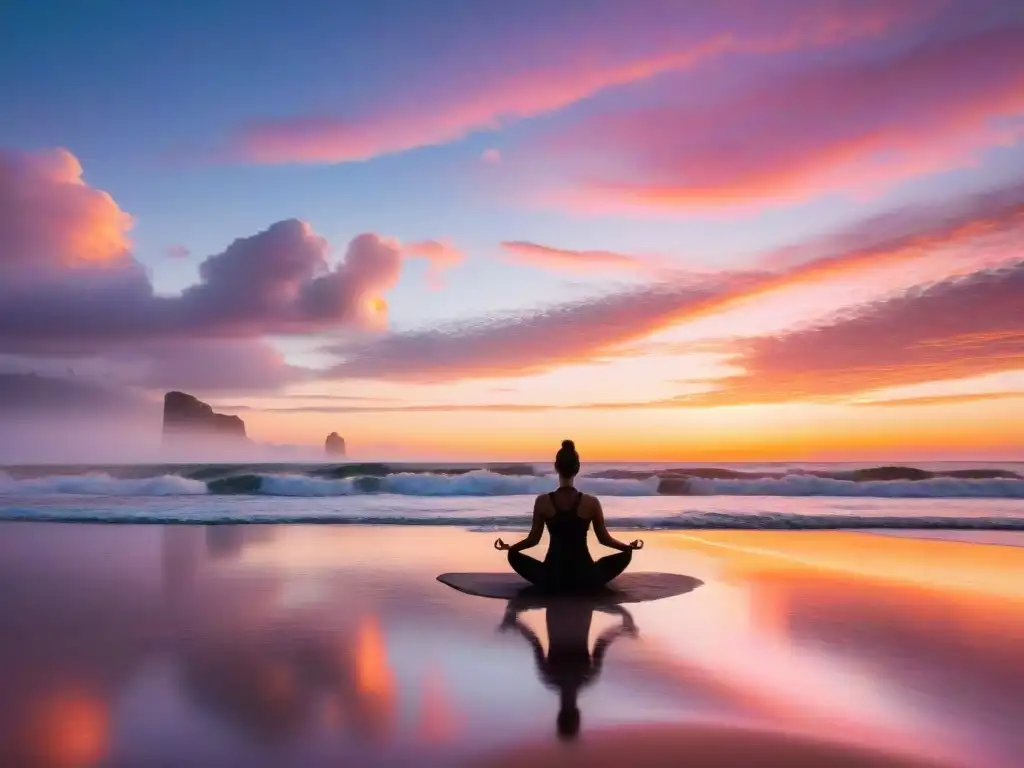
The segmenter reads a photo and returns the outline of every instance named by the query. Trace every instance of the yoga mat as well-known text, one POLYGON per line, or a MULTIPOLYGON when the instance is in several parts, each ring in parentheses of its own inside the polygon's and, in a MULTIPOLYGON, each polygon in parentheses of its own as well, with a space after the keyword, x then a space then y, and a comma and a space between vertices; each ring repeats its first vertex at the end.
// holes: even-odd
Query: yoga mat
POLYGON ((636 603, 662 599, 687 593, 704 583, 695 578, 679 574, 651 572, 629 572, 619 576, 599 591, 569 596, 547 593, 521 578, 518 574, 499 572, 468 572, 464 573, 445 573, 438 576, 437 580, 463 593, 482 597, 509 600, 517 598, 546 599, 554 600, 569 597, 576 599, 593 599, 601 602, 624 603, 636 603))

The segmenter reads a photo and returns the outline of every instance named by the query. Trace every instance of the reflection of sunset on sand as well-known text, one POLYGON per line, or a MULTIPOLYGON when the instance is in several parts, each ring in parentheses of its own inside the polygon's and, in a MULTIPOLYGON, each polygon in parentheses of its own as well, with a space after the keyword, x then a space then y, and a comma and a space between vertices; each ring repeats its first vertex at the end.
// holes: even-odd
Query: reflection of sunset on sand
POLYGON ((394 716, 394 678, 389 663, 383 634, 375 617, 367 616, 359 620, 356 630, 355 646, 352 652, 358 704, 353 708, 358 728, 363 729, 373 738, 385 736, 394 716))
POLYGON ((708 754, 711 766, 759 753, 790 757, 827 756, 830 765, 924 765, 1011 768, 1021 750, 1020 703, 1012 694, 1024 685, 1019 655, 1024 629, 1018 594, 1024 549, 831 533, 712 532, 645 535, 644 570, 689 574, 705 583, 688 594, 629 606, 629 618, 594 612, 592 622, 520 605, 516 630, 497 633, 506 601, 466 596, 434 580, 443 567, 470 571, 497 570, 491 534, 445 529, 295 526, 207 529, 196 528, 49 526, 44 537, 36 525, 8 525, 0 542, 0 609, 7 620, 0 641, 0 670, 6 694, 0 707, 0 765, 146 765, 157 755, 176 754, 181 765, 326 765, 341 757, 361 765, 509 763, 521 754, 541 765, 552 758, 560 703, 578 707, 576 758, 596 754, 608 761, 642 737, 659 760, 708 754), (624 632, 637 638, 616 642, 594 675, 580 654, 545 660, 554 645, 598 650, 598 641, 624 632), (203 738, 187 735, 201 722, 203 738), (533 650, 518 634, 536 638, 533 650))
POLYGON ((440 743, 454 741, 460 734, 463 718, 451 702, 443 669, 432 663, 428 663, 422 677, 417 731, 421 739, 427 743, 440 743))
POLYGON ((109 727, 110 716, 105 702, 80 691, 70 689, 51 694, 27 703, 27 718, 22 735, 24 739, 22 745, 15 747, 15 753, 28 763, 63 768, 76 768, 98 764, 107 752, 110 739, 109 727))

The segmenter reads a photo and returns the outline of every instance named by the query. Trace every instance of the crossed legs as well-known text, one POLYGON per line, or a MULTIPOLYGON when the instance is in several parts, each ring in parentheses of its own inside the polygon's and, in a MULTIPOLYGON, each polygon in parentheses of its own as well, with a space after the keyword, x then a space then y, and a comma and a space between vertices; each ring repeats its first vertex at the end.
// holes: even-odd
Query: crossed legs
MULTIPOLYGON (((581 584, 594 590, 603 586, 618 576, 630 565, 633 550, 628 550, 601 558, 587 568, 587 573, 579 575, 581 584)), ((508 551, 508 563, 518 574, 531 583, 538 586, 548 588, 555 586, 549 583, 548 571, 543 562, 517 551, 508 551)))

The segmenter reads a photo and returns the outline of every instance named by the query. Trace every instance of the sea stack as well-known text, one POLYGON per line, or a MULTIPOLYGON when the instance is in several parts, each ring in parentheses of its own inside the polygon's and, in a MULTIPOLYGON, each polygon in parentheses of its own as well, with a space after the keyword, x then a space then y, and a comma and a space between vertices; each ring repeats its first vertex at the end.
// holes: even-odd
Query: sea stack
POLYGON ((327 437, 325 443, 325 451, 328 456, 344 457, 346 452, 345 440, 336 432, 332 432, 327 437))
POLYGON ((216 413, 211 406, 186 393, 178 391, 166 392, 164 398, 163 421, 163 435, 165 440, 181 437, 192 437, 211 438, 220 443, 248 443, 244 421, 238 416, 216 413))

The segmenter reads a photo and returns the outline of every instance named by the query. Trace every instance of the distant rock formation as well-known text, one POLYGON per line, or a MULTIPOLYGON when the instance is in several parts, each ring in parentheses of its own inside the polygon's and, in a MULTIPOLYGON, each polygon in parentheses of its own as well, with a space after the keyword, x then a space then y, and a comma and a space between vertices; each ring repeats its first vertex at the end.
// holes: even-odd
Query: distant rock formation
POLYGON ((346 451, 345 440, 339 436, 337 432, 332 432, 327 437, 325 443, 325 450, 328 456, 345 456, 346 451))
POLYGON ((164 395, 163 422, 163 433, 165 440, 179 435, 198 436, 215 438, 219 441, 248 443, 244 422, 238 416, 215 413, 211 406, 186 393, 172 390, 164 395))

